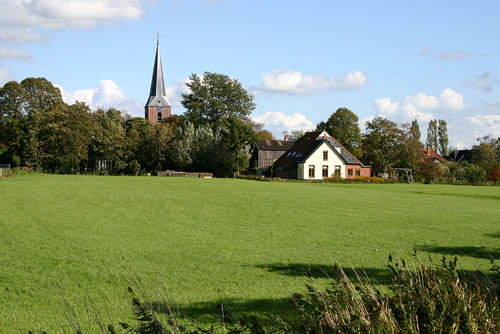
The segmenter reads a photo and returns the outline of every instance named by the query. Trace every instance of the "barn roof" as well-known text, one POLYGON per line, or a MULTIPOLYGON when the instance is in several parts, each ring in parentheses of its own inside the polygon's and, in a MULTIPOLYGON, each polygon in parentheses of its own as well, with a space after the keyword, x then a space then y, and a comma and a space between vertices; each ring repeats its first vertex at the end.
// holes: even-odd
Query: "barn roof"
POLYGON ((295 141, 287 140, 261 140, 257 142, 257 146, 258 150, 271 151, 286 151, 292 147, 294 145, 295 141))

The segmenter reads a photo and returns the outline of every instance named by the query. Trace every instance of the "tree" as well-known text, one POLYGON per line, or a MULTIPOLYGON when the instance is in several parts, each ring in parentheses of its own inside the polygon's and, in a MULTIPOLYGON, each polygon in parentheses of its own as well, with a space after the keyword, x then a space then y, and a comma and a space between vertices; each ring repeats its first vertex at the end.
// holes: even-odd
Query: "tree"
POLYGON ((190 91, 187 93, 183 93, 181 103, 186 109, 185 118, 192 122, 195 127, 208 123, 215 133, 222 124, 224 119, 233 116, 240 119, 249 121, 249 117, 251 113, 255 108, 255 104, 253 101, 253 96, 246 91, 238 80, 231 78, 227 75, 205 72, 202 78, 193 73, 190 77, 190 81, 186 84, 190 91))
POLYGON ((363 135, 362 146, 362 155, 364 162, 370 165, 375 175, 386 172, 390 167, 393 164, 398 160, 401 132, 396 123, 379 116, 371 121, 366 121, 366 128, 367 132, 363 135))
POLYGON ((324 130, 337 140, 348 150, 356 156, 360 156, 361 152, 360 145, 362 138, 358 123, 359 117, 347 108, 338 108, 329 118, 325 123, 321 122, 317 125, 317 130, 324 130))
POLYGON ((478 138, 479 144, 472 147, 473 151, 472 159, 474 164, 482 168, 487 172, 488 172, 494 168, 498 161, 500 161, 500 138, 496 139, 492 139, 489 135, 482 138, 478 138))
POLYGON ((264 129, 257 132, 256 133, 256 139, 259 140, 275 140, 274 136, 273 135, 270 131, 264 129))
POLYGON ((418 121, 414 119, 411 124, 403 124, 401 128, 400 150, 399 148, 400 155, 398 167, 403 167, 410 168, 415 171, 417 168, 419 163, 422 159, 423 151, 422 153, 423 146, 420 140, 420 133, 418 121))
POLYGON ((305 132, 301 130, 291 130, 290 132, 286 131, 284 131, 282 132, 283 136, 288 136, 289 140, 293 140, 295 141, 299 139, 304 136, 305 132))
POLYGON ((187 85, 191 92, 182 94, 183 99, 181 103, 186 109, 184 117, 193 124, 194 128, 198 129, 202 126, 208 126, 211 130, 216 146, 215 158, 213 172, 220 176, 228 176, 245 169, 248 164, 250 145, 255 142, 255 134, 250 119, 250 115, 255 106, 252 95, 247 92, 237 80, 221 74, 205 72, 202 78, 192 73, 190 81, 187 85))
POLYGON ((435 150, 438 149, 439 145, 438 136, 438 124, 436 120, 433 119, 429 121, 429 123, 427 133, 426 148, 435 150))
POLYGON ((123 171, 126 166, 125 160, 126 156, 125 151, 126 147, 125 134, 125 121, 120 111, 113 108, 107 110, 99 109, 94 113, 92 113, 93 119, 93 126, 90 133, 91 137, 91 142, 89 146, 89 158, 88 169, 95 170, 98 160, 106 160, 111 162, 112 167, 110 172, 117 173, 123 171))
POLYGON ((438 133, 439 149, 439 153, 443 156, 444 156, 448 155, 448 145, 449 143, 447 131, 447 125, 446 121, 442 120, 438 120, 438 133))

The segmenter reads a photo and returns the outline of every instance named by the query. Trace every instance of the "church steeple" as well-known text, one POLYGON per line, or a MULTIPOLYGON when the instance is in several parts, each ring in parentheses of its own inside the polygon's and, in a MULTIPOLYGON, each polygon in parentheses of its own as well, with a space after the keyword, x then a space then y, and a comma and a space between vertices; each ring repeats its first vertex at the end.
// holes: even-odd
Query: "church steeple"
POLYGON ((171 106, 167 99, 162 67, 161 57, 160 53, 159 36, 157 38, 157 43, 155 59, 152 76, 149 97, 145 107, 145 116, 152 124, 156 124, 166 118, 171 116, 171 106))

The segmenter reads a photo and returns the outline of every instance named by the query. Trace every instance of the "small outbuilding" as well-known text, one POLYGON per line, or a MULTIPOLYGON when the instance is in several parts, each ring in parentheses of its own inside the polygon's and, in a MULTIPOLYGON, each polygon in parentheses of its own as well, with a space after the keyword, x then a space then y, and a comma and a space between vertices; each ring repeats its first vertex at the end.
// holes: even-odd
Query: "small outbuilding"
POLYGON ((289 140, 287 135, 284 140, 261 140, 257 141, 256 148, 256 164, 253 165, 257 167, 257 175, 261 175, 265 173, 273 164, 280 157, 288 150, 294 145, 295 141, 289 140))
POLYGON ((274 176, 288 179, 311 180, 320 180, 327 177, 332 177, 351 178, 363 176, 367 177, 371 177, 371 168, 363 164, 351 153, 325 131, 314 131, 307 133, 302 137, 274 163, 274 176))

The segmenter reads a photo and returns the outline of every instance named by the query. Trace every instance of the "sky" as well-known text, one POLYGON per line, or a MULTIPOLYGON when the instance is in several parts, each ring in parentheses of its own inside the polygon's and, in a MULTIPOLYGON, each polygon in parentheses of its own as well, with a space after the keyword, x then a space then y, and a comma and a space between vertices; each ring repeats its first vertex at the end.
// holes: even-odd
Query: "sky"
POLYGON ((149 92, 158 31, 168 97, 174 114, 182 114, 181 94, 186 91, 185 83, 193 72, 200 75, 207 71, 225 74, 240 81, 245 88, 255 96, 256 107, 251 117, 281 139, 283 131, 314 129, 319 121, 326 120, 339 107, 346 107, 358 115, 362 131, 366 121, 380 115, 400 124, 418 119, 424 141, 429 119, 442 119, 447 122, 451 147, 469 148, 485 135, 500 137, 500 2, 496 0, 389 1, 201 0, 0 0, 0 86, 11 80, 20 81, 27 77, 45 77, 60 89, 65 102, 84 101, 93 109, 114 107, 142 118, 149 92))

